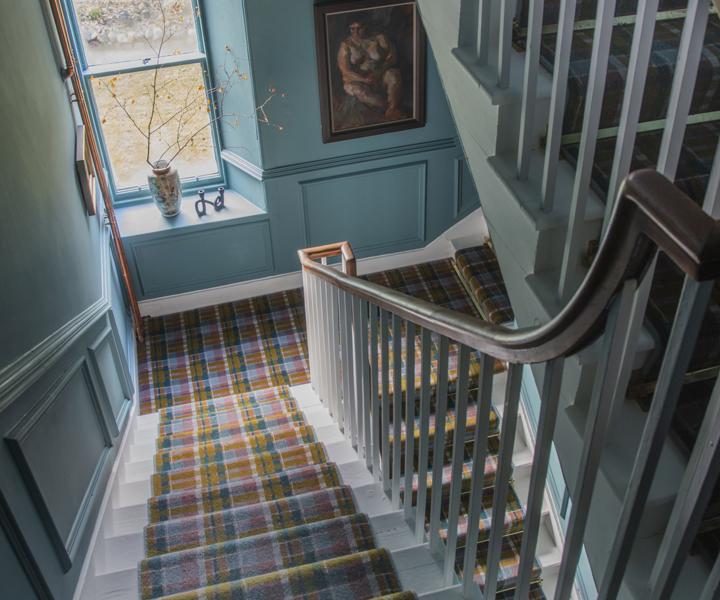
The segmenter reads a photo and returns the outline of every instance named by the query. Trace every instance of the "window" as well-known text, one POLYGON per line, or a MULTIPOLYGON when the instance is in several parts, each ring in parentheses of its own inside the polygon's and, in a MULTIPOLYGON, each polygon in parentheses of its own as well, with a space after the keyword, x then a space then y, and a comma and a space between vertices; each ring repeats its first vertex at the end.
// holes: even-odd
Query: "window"
POLYGON ((175 157, 172 164, 178 169, 185 191, 223 182, 218 133, 211 121, 215 116, 216 106, 204 95, 211 89, 200 8, 195 0, 65 0, 71 34, 84 79, 85 93, 94 121, 115 201, 130 201, 148 196, 147 175, 151 170, 148 162, 175 157))

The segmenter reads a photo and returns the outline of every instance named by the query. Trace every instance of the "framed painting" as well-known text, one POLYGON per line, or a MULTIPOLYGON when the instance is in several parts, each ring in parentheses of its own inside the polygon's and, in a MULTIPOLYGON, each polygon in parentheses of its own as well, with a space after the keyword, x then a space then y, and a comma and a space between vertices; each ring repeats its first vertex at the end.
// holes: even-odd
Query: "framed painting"
POLYGON ((86 211, 89 216, 96 215, 96 201, 95 197, 96 183, 96 179, 84 125, 78 125, 76 129, 76 157, 75 161, 76 173, 79 182, 86 211))
POLYGON ((314 5, 323 143, 331 142, 421 127, 425 125, 425 32, 414 0, 344 0, 314 5))

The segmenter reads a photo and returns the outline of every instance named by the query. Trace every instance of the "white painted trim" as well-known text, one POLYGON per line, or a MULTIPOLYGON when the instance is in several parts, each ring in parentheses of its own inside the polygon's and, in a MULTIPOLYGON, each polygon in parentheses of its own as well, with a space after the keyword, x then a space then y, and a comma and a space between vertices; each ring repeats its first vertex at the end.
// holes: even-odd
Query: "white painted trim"
MULTIPOLYGON (((118 471, 121 465, 125 463, 130 451, 131 444, 127 444, 130 434, 136 429, 136 422, 139 411, 138 362, 136 358, 133 362, 133 374, 134 396, 132 405, 126 422, 126 426, 109 476, 106 485, 102 500, 96 519, 93 531, 85 556, 82 567, 72 600, 81 600, 84 587, 94 557, 96 542, 105 525, 105 516, 109 506, 112 511, 111 500, 118 471)), ((137 339, 133 336, 133 352, 135 359, 137 356, 137 339)))
POLYGON ((156 299, 140 301, 138 305, 142 316, 156 317, 199 308, 212 305, 245 299, 295 288, 302 287, 302 278, 301 271, 279 275, 190 292, 167 296, 156 299))
MULTIPOLYGON (((296 288, 302 287, 302 276, 301 271, 279 275, 202 290, 168 296, 156 299, 139 301, 138 305, 142 316, 156 317, 199 308, 216 304, 240 300, 296 288)), ((488 233, 488 228, 481 208, 478 208, 462 220, 451 227, 424 248, 357 260, 358 275, 365 274, 438 260, 453 256, 457 249, 484 243, 484 238, 488 233)))

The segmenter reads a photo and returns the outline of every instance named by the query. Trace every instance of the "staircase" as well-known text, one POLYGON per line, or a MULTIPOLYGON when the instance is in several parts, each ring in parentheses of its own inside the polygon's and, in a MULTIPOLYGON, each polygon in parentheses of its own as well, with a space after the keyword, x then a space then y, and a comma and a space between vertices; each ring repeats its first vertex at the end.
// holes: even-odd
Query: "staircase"
MULTIPOLYGON (((362 455, 340 429, 309 384, 272 385, 301 379, 306 362, 303 323, 296 293, 285 293, 151 320, 148 330, 153 333, 140 357, 141 414, 134 416, 80 598, 171 598, 250 597, 306 597, 308 583, 334 598, 387 598, 406 600, 416 597, 450 598, 457 594, 457 575, 446 585, 442 562, 426 539, 417 539, 415 523, 385 494, 384 483, 377 482, 362 455), (264 380, 248 367, 256 353, 268 356, 274 352, 275 362, 262 365, 264 380)), ((514 475, 503 526, 503 563, 497 598, 513 598, 532 459, 531 435, 522 413, 518 419, 513 458, 514 475)), ((478 316, 449 260, 366 276, 456 309, 478 316)), ((484 558, 492 523, 493 484, 496 471, 505 368, 498 362, 485 472, 475 579, 484 586, 484 558)), ((543 505, 540 538, 529 599, 552 595, 560 557, 560 533, 549 503, 543 505)), ((440 539, 447 538, 457 395, 452 377, 442 433, 446 458, 441 470, 440 539)), ((463 562, 468 519, 475 425, 473 392, 466 399, 464 476, 468 491, 461 496, 457 535, 457 560, 463 562)), ((411 450, 416 468, 420 443, 418 422, 409 451, 404 420, 401 427, 400 463, 411 450)), ((429 446, 437 441, 435 402, 432 406, 429 446)), ((419 476, 412 473, 413 498, 417 498, 419 476)), ((434 488, 430 473, 427 486, 429 496, 434 488)), ((388 460, 395 448, 391 438, 388 460)), ((402 472, 401 499, 406 480, 402 472)))
MULTIPOLYGON (((417 1, 475 183, 481 192, 481 201, 519 328, 542 324, 557 316, 588 273, 599 240, 605 235, 621 180, 631 169, 655 167, 713 216, 718 217, 717 186, 720 164, 715 160, 720 122, 715 61, 720 20, 708 1, 610 2, 519 0, 517 4, 488 0, 417 1)), ((683 282, 682 274, 665 275, 670 268, 661 254, 655 279, 647 278, 637 295, 629 326, 639 339, 620 350, 627 356, 613 404, 607 455, 601 464, 585 537, 585 546, 596 581, 605 573, 628 484, 659 368, 658 357, 664 353, 683 282), (658 318, 642 325, 647 299, 658 318), (634 402, 640 395, 646 399, 640 407, 634 402), (631 384, 627 400, 624 393, 628 380, 631 384)), ((649 574, 670 520, 691 449, 675 440, 697 436, 720 360, 713 348, 717 326, 717 300, 711 299, 704 319, 694 357, 688 368, 672 439, 665 445, 638 531, 643 544, 637 543, 619 597, 649 598, 651 584, 658 581, 659 564, 649 574), (693 377, 705 377, 706 384, 694 382, 693 377)), ((588 415, 599 354, 598 344, 567 360, 554 443, 573 502, 578 491, 580 449, 589 429, 588 415)), ((682 573, 687 586, 678 585, 673 598, 700 598, 701 591, 692 587, 705 581, 718 550, 714 541, 715 552, 689 556, 682 573)), ((543 370, 533 367, 538 387, 542 387, 543 370)), ((712 527, 712 501, 705 530, 712 527)))

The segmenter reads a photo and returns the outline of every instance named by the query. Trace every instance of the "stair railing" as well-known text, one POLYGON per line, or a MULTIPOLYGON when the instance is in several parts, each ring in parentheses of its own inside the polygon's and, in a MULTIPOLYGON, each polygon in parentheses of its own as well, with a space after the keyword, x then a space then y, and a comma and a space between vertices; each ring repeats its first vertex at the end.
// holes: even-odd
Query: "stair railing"
MULTIPOLYGON (((530 481, 515 600, 527 599, 531 583, 549 458, 559 404, 564 360, 602 336, 598 373, 592 393, 555 599, 567 600, 571 593, 619 381, 629 321, 638 288, 659 247, 688 275, 624 502, 620 522, 605 575, 600 583, 600 598, 615 598, 620 586, 690 356, 714 279, 720 274, 720 225, 659 174, 648 170, 631 173, 622 186, 610 227, 585 281, 559 315, 545 325, 512 331, 464 314, 457 313, 355 277, 355 261, 348 243, 298 251, 303 270, 312 384, 342 430, 397 509, 402 508, 418 542, 444 557, 444 585, 459 587, 464 598, 479 597, 474 577, 476 551, 458 553, 457 540, 461 495, 470 489, 468 523, 479 523, 484 483, 495 359, 508 361, 508 371, 494 491, 491 532, 487 545, 483 598, 495 598, 509 488, 522 373, 525 364, 545 363, 541 389, 542 401, 530 481), (448 368, 451 361, 458 368, 455 389, 455 429, 452 438, 446 540, 439 538, 445 439, 445 419, 437 418, 432 448, 429 428, 433 382, 436 415, 445 415, 448 398, 448 368), (471 474, 462 472, 467 432, 466 418, 472 359, 477 361, 477 414, 472 450, 471 474), (337 254, 342 255, 343 271, 314 261, 337 254), (400 461, 403 407, 405 423, 404 466, 400 461), (419 338, 420 368, 415 368, 415 343, 419 338), (432 481, 427 527, 428 473, 432 481), (414 450, 417 405, 419 449, 414 450), (455 573, 456 561, 464 578, 459 583, 455 573), (419 375, 419 395, 413 401, 419 375)), ((652 598, 669 597, 697 528, 698 520, 720 467, 720 426, 720 383, 715 391, 683 485, 651 583, 652 598)), ((468 527, 465 548, 477 548, 478 527, 468 527)), ((710 595, 720 577, 719 561, 705 591, 710 595)))
MULTIPOLYGON (((561 304, 567 302, 576 288, 583 252, 583 231, 601 115, 613 28, 616 0, 597 2, 589 76, 567 232, 558 290, 561 304)), ((693 95, 710 7, 710 0, 689 0, 674 75, 666 119, 653 124, 653 128, 662 127, 663 133, 657 170, 670 179, 674 179, 693 95)), ((602 233, 607 231, 621 182, 628 175, 638 129, 659 0, 639 0, 615 150, 602 233)), ((541 206, 546 212, 554 209, 571 50, 577 0, 563 0, 560 5, 547 132, 539 197, 541 206)), ((510 81, 510 64, 513 2, 506 0, 462 0, 461 5, 458 44, 460 48, 476 47, 476 64, 487 65, 491 55, 497 55, 498 88, 507 88, 510 81), (496 42, 497 52, 491 51, 496 42)), ((520 125, 517 147, 517 179, 527 180, 530 170, 531 152, 540 148, 535 121, 537 106, 537 92, 544 0, 526 0, 529 4, 526 32, 520 125)), ((720 164, 715 160, 711 180, 713 197, 717 195, 720 185, 720 164)))

